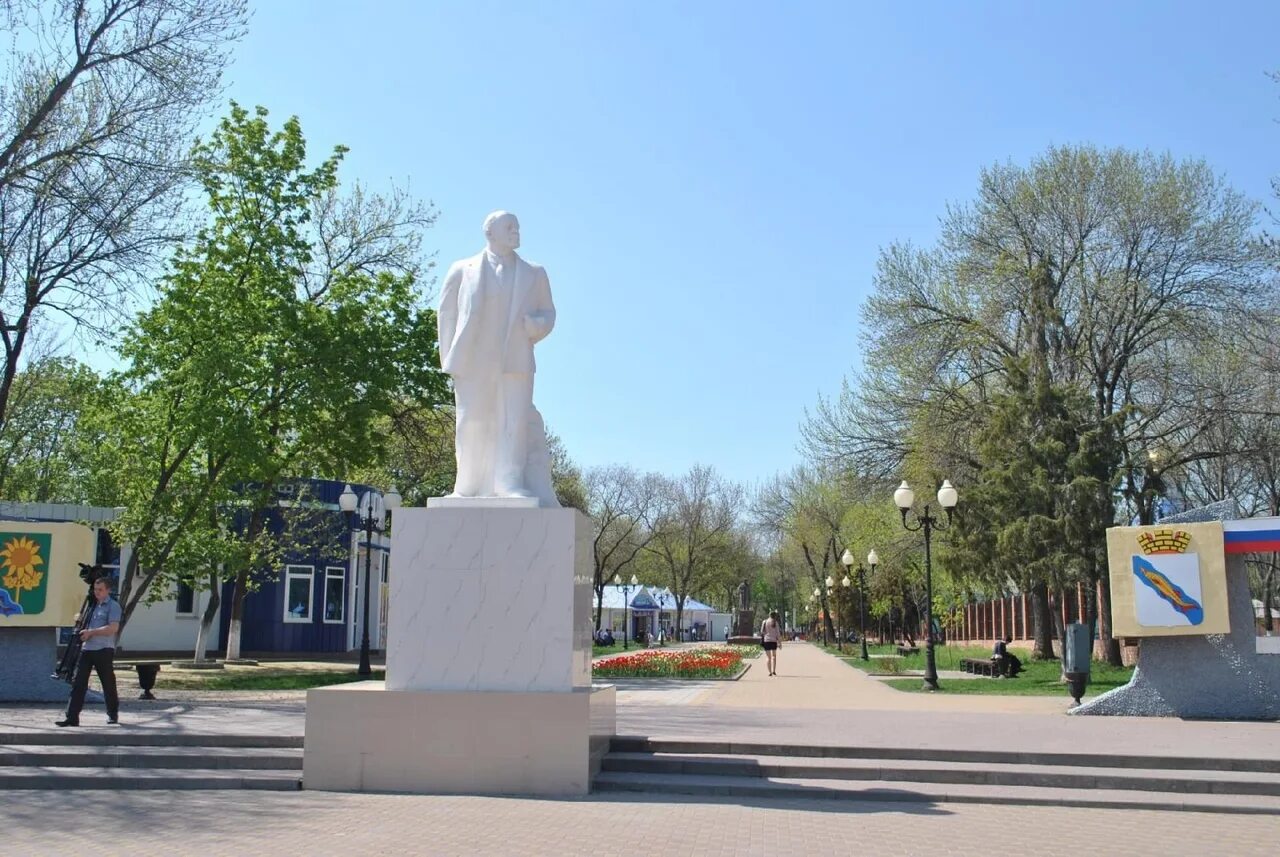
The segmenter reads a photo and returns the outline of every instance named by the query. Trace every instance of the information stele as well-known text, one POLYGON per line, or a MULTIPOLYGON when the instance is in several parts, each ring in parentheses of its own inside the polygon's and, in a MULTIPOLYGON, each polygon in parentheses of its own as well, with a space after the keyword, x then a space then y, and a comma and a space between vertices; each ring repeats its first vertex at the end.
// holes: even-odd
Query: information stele
POLYGON ((1110 586, 1112 601, 1113 635, 1117 637, 1140 637, 1227 634, 1230 630, 1226 577, 1223 526, 1221 522, 1208 522, 1112 528, 1107 531, 1110 586))
POLYGON ((76 523, 50 523, 0 520, 0 628, 69 626, 75 622, 89 589, 80 576, 79 563, 93 563, 96 553, 96 537, 90 528, 76 523))

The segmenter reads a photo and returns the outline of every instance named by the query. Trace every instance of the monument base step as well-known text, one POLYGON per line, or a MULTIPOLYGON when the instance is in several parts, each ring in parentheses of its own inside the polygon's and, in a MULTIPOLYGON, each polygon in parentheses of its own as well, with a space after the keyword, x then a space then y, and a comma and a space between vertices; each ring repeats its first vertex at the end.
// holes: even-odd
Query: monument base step
POLYGON ((1268 758, 1249 759, 953 750, 940 748, 905 748, 743 744, 725 742, 617 737, 603 761, 603 769, 593 782, 594 790, 788 799, 960 802, 1280 814, 1280 760, 1268 758))

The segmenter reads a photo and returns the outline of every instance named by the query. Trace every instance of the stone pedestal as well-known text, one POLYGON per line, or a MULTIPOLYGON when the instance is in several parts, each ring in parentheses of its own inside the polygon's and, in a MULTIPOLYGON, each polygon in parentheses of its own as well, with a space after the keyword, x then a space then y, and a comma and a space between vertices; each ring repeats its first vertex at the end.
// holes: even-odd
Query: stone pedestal
POLYGON ((754 619, 754 611, 749 609, 741 609, 736 612, 733 633, 734 637, 752 637, 756 636, 757 632, 754 619))
MULTIPOLYGON (((1152 637, 1141 639, 1137 663, 1131 681, 1071 710, 1072 715, 1168 716, 1186 718, 1280 720, 1280 657, 1260 652, 1255 629, 1255 619, 1244 556, 1230 553, 1225 557, 1226 593, 1230 630, 1228 634, 1152 637)), ((1160 525, 1218 520, 1230 521, 1236 518, 1233 500, 1163 518, 1160 525)))
POLYGON ((55 629, 50 627, 0 628, 0 696, 0 702, 65 702, 69 697, 69 684, 51 677, 57 663, 55 629))
POLYGON ((517 503, 488 504, 483 501, 453 501, 424 509, 399 509, 394 515, 391 559, 386 681, 316 689, 308 693, 303 785, 315 789, 487 794, 585 795, 615 728, 614 688, 591 685, 591 565, 589 521, 577 510, 530 508, 517 503))

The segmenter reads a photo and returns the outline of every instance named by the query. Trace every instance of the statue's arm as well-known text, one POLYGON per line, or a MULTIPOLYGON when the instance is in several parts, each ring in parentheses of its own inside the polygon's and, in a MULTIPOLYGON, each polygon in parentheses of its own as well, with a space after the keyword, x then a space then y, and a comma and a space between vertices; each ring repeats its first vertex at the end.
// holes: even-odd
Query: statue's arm
POLYGON ((547 336, 553 328, 556 320, 556 311, 553 303, 547 275, 545 269, 537 267, 532 291, 531 310, 525 317, 525 327, 531 343, 536 343, 547 336))
POLYGON ((462 277, 462 268, 458 265, 452 265, 447 274, 442 287, 437 315, 439 357, 443 367, 446 361, 455 336, 458 316, 458 294, 462 277))

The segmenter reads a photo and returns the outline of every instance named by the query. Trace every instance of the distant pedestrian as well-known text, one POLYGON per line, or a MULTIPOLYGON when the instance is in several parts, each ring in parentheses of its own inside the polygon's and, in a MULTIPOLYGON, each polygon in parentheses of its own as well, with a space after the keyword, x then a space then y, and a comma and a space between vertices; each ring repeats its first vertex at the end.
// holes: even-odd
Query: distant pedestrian
POLYGON ((55 722, 58 727, 79 727, 79 718, 84 702, 91 672, 96 671, 103 690, 109 724, 118 723, 118 696, 113 664, 117 634, 122 616, 120 605, 111 597, 110 586, 106 577, 94 581, 92 592, 96 600, 86 627, 79 632, 83 645, 74 673, 71 695, 64 718, 55 722))
POLYGON ((777 676, 777 651, 780 645, 782 635, 779 615, 778 611, 773 611, 764 621, 761 626, 762 646, 765 652, 769 676, 777 676))

